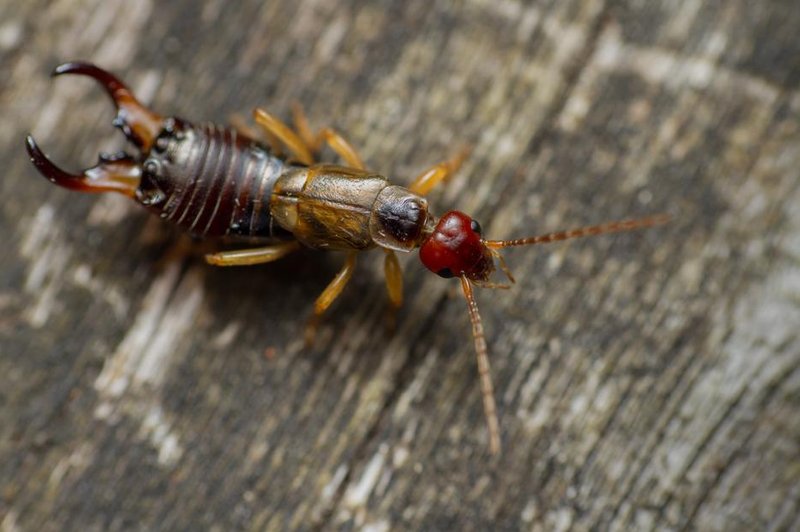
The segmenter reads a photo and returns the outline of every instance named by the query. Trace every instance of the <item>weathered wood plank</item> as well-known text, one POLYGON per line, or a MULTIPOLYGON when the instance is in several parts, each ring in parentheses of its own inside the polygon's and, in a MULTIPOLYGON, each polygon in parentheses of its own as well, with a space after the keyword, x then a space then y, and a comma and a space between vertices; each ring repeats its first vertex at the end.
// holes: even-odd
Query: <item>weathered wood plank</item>
POLYGON ((590 0, 551 2, 334 2, 168 3, 63 0, 0 6, 0 58, 6 74, 0 84, 0 152, 6 168, 0 186, 0 232, 8 247, 0 259, 0 517, 3 530, 262 528, 482 529, 790 529, 800 527, 800 340, 800 185, 799 11, 794 2, 654 3, 590 0), (425 273, 412 256, 405 262, 407 299, 394 336, 383 335, 384 288, 376 258, 364 256, 357 277, 323 328, 316 350, 303 350, 300 334, 311 303, 337 269, 339 257, 307 252, 264 267, 216 271, 195 258, 171 259, 181 242, 173 232, 120 198, 84 196, 53 187, 37 176, 25 157, 21 139, 31 130, 55 160, 72 169, 92 162, 98 150, 119 147, 107 100, 87 80, 47 78, 51 67, 69 58, 91 60, 117 72, 156 110, 189 118, 221 121, 259 105, 286 116, 291 100, 302 100, 314 124, 331 124, 347 134, 371 167, 402 182, 468 143, 475 149, 458 177, 431 198, 438 213, 453 207, 475 214, 491 237, 523 235, 667 210, 676 216, 667 228, 507 253, 520 283, 508 292, 478 293, 492 356, 505 450, 497 460, 486 456, 486 436, 466 311, 455 286, 425 273))

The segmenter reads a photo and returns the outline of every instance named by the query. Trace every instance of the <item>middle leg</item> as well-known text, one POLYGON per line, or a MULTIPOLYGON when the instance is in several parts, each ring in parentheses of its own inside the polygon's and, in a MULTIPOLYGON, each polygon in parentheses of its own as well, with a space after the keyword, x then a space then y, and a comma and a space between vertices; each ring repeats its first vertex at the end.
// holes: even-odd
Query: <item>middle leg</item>
POLYGON ((321 317, 339 296, 351 278, 355 268, 357 252, 353 251, 348 253, 346 261, 343 267, 315 301, 313 313, 307 325, 305 333, 305 343, 308 348, 312 345, 318 328, 321 317))

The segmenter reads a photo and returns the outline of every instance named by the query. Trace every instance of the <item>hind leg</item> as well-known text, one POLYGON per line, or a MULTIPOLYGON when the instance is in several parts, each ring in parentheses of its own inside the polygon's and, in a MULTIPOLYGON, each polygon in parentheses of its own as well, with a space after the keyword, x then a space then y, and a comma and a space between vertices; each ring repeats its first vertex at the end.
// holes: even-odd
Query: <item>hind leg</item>
POLYGON ((279 119, 262 109, 256 109, 254 112, 254 118, 257 124, 262 127, 268 136, 270 135, 279 140, 291 153, 298 161, 309 166, 314 163, 314 157, 306 142, 296 133, 292 129, 279 119))
POLYGON ((261 264, 278 260, 299 249, 301 245, 296 241, 292 241, 264 247, 235 250, 221 252, 205 255, 205 260, 210 264, 218 266, 239 266, 261 264))
POLYGON ((352 145, 337 132, 331 128, 326 127, 321 129, 315 136, 310 127, 306 116, 300 104, 295 102, 292 106, 293 119, 297 132, 310 151, 317 154, 322 148, 323 144, 326 144, 345 161, 345 163, 351 167, 359 169, 365 169, 364 163, 352 145))

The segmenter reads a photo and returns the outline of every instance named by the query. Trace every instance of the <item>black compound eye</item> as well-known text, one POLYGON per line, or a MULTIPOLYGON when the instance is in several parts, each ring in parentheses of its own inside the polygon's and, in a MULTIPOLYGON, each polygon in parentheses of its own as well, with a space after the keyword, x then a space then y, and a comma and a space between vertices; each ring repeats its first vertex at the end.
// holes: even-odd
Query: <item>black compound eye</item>
POLYGON ((440 277, 447 278, 452 278, 455 276, 454 275, 450 268, 444 268, 436 272, 440 277))
POLYGON ((480 235, 482 232, 482 228, 480 224, 475 220, 471 220, 470 224, 471 230, 480 235))

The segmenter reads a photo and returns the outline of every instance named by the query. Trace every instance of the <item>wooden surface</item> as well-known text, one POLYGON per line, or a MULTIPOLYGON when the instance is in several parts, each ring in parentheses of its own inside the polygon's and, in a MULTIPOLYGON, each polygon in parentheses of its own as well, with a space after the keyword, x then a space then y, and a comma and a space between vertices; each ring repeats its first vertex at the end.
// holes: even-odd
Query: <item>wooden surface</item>
POLYGON ((565 1, 382 1, 158 2, 42 0, 0 3, 0 149, 4 168, 0 187, 0 428, 0 530, 236 529, 507 530, 783 530, 800 528, 800 119, 800 12, 796 0, 707 2, 565 1), (315 125, 334 125, 358 147, 370 167, 402 183, 467 143, 475 148, 462 173, 430 199, 437 213, 455 207, 475 215, 491 238, 521 236, 665 210, 676 216, 668 227, 507 253, 519 282, 511 291, 477 293, 488 335, 505 449, 496 460, 486 454, 486 432, 466 309, 454 283, 425 272, 413 253, 404 260, 407 299, 393 337, 384 335, 385 296, 378 252, 362 256, 354 282, 325 323, 315 350, 303 350, 299 337, 312 303, 343 258, 308 251, 270 266, 219 270, 180 255, 178 236, 121 197, 80 195, 52 186, 38 176, 26 158, 22 138, 31 130, 52 158, 70 170, 91 165, 99 151, 122 147, 106 97, 88 80, 47 77, 54 65, 70 59, 91 60, 119 74, 158 112, 221 122, 259 105, 286 117, 292 100, 301 100, 315 125))

